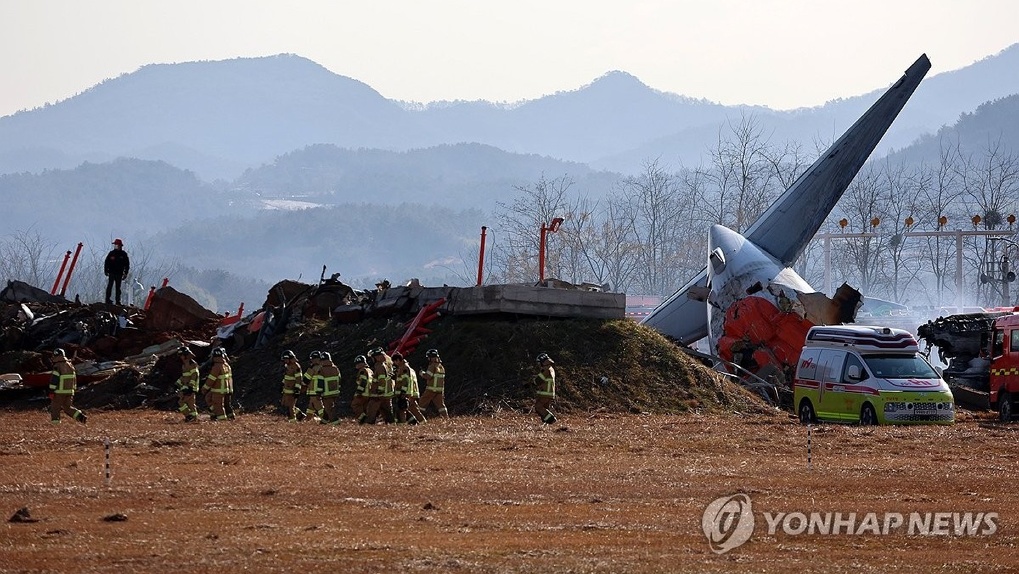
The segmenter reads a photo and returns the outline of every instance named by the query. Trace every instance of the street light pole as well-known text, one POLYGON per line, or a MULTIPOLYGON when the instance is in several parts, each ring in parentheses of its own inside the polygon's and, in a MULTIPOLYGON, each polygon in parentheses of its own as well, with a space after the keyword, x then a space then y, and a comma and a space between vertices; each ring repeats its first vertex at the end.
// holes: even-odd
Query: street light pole
POLYGON ((555 218, 547 226, 543 224, 540 230, 539 253, 539 284, 545 280, 545 261, 547 238, 547 232, 555 233, 563 222, 564 218, 555 218))

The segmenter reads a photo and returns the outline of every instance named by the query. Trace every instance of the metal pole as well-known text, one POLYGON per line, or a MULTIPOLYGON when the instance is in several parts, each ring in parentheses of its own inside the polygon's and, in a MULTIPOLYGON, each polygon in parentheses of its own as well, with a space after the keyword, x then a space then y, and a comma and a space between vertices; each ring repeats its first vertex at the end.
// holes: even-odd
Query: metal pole
POLYGON ((1002 307, 1011 307, 1012 305, 1010 301, 1010 290, 1008 276, 1010 269, 1009 260, 1007 254, 1007 248, 1006 246, 1002 260, 1002 270, 1001 268, 1003 285, 1003 300, 1002 307))
POLYGON ((156 290, 156 286, 150 286, 150 290, 145 301, 143 308, 144 310, 148 310, 150 306, 156 290))
POLYGON ((483 270, 486 236, 487 226, 481 226, 481 236, 477 280, 477 286, 481 286, 483 279, 483 270))
POLYGON ((956 243, 956 273, 957 313, 962 313, 963 309, 963 302, 962 287, 963 283, 962 266, 962 243, 963 233, 961 229, 957 229, 955 233, 956 243))
POLYGON ((544 282, 545 268, 546 235, 548 228, 543 224, 540 231, 539 254, 539 283, 544 282))
POLYGON ((69 249, 65 254, 57 276, 55 281, 51 289, 51 295, 57 295, 57 289, 63 276, 65 268, 69 259, 71 255, 71 251, 69 249))
POLYGON ((79 242, 77 246, 66 275, 64 279, 64 282, 60 292, 60 296, 64 296, 77 261, 83 246, 83 243, 79 242))
POLYGON ((831 261, 831 237, 826 235, 824 238, 824 291, 826 295, 831 296, 832 292, 831 261))

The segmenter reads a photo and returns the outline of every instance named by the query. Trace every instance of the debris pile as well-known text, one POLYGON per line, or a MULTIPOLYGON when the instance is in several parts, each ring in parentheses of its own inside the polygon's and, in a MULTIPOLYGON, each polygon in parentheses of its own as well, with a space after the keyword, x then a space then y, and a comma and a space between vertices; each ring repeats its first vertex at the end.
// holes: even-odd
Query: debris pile
POLYGON ((241 412, 278 408, 282 375, 279 358, 283 349, 293 350, 304 364, 311 351, 330 351, 341 372, 341 415, 346 413, 355 378, 352 358, 376 347, 402 351, 412 366, 423 368, 425 349, 439 347, 448 370, 446 403, 454 414, 525 408, 534 392, 522 383, 532 380, 535 356, 544 351, 553 354, 560 369, 561 408, 643 412, 674 412, 724 409, 745 412, 769 412, 760 400, 693 361, 657 333, 623 318, 623 295, 554 286, 423 287, 415 280, 395 286, 384 280, 371 290, 355 290, 333 276, 314 285, 287 280, 274 284, 260 308, 247 314, 218 315, 169 286, 155 290, 146 308, 55 301, 22 285, 9 291, 20 300, 3 299, 3 331, 0 335, 0 372, 12 374, 8 387, 27 390, 15 397, 28 405, 45 400, 44 390, 50 379, 46 353, 60 346, 72 360, 80 382, 76 403, 85 408, 176 408, 175 380, 181 375, 177 349, 187 344, 198 359, 202 379, 208 374, 211 349, 221 345, 229 354, 234 374, 235 408, 241 412), (576 318, 578 296, 592 296, 593 316, 576 318), (618 308, 619 319, 597 318, 618 308))

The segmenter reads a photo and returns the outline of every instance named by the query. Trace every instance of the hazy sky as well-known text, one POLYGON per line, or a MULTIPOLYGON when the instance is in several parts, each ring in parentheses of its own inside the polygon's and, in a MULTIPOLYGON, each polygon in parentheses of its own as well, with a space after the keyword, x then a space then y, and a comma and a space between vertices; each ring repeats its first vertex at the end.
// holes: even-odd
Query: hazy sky
POLYGON ((316 61, 333 72, 365 82, 389 98, 422 102, 456 98, 511 102, 578 88, 610 70, 628 71, 653 88, 728 104, 762 104, 781 109, 813 105, 887 86, 924 51, 933 62, 932 74, 958 69, 1019 42, 1019 1, 1015 0, 443 0, 289 0, 0 0, 0 116, 64 99, 99 82, 149 64, 293 53, 316 61))

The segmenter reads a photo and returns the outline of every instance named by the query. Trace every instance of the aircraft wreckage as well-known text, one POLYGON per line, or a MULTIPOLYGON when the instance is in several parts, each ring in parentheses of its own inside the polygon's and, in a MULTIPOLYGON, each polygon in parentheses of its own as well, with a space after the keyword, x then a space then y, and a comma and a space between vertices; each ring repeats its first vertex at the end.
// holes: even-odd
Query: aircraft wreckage
POLYGON ((766 379, 790 380, 809 327, 853 322, 862 300, 861 293, 844 284, 832 298, 817 292, 791 268, 826 219, 932 65, 926 55, 921 55, 904 74, 742 234, 718 225, 710 227, 706 268, 650 313, 642 322, 686 346, 707 336, 712 354, 766 379))

